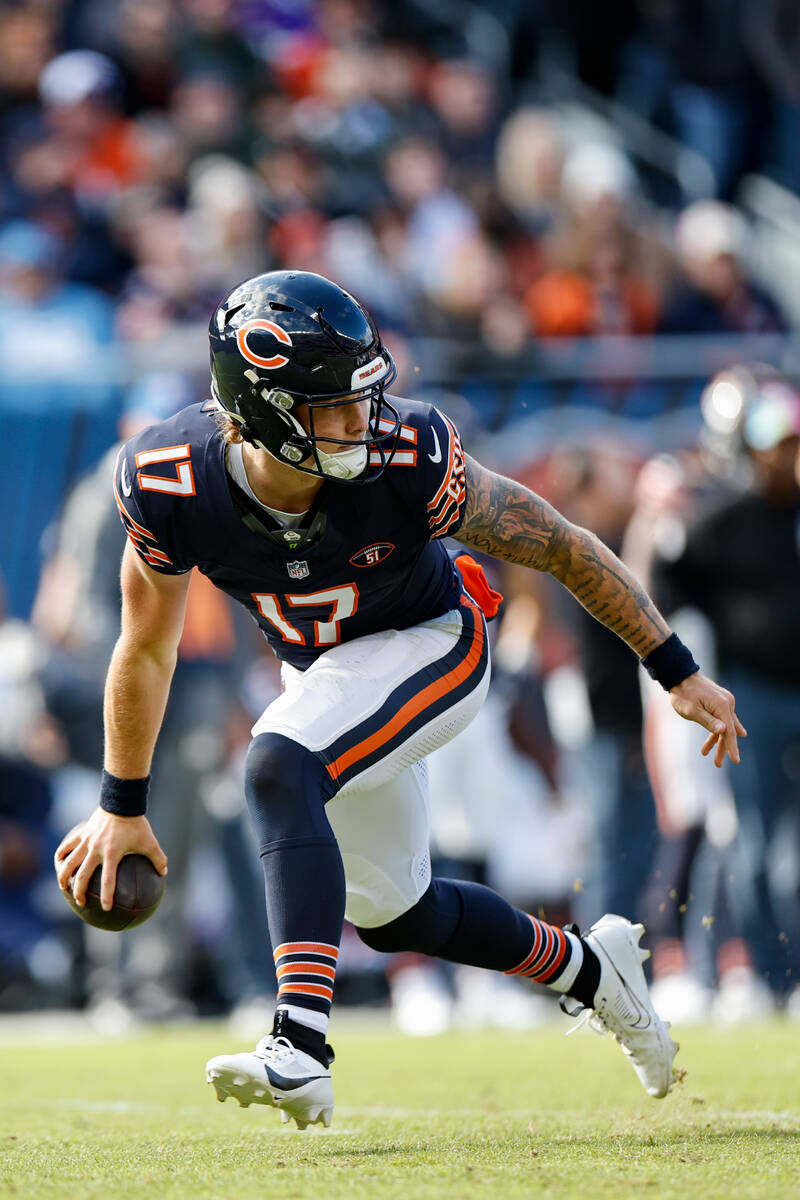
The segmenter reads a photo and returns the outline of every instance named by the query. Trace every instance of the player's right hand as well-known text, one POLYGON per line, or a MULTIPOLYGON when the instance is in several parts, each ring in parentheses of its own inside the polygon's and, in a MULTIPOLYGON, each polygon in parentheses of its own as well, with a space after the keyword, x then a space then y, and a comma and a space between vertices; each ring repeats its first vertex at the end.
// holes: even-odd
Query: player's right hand
POLYGON ((733 694, 698 671, 690 675, 670 690, 669 695, 674 710, 684 719, 694 721, 710 732, 700 752, 705 756, 714 750, 714 763, 718 768, 722 766, 726 756, 736 765, 741 761, 737 738, 747 736, 747 732, 735 712, 735 698, 733 694))
POLYGON ((115 892, 117 868, 120 860, 127 854, 141 854, 148 858, 160 875, 167 875, 167 858, 159 844, 146 817, 119 817, 98 807, 85 822, 73 828, 62 840, 55 853, 55 867, 59 885, 63 891, 69 890, 72 879, 72 893, 79 906, 84 906, 89 881, 98 865, 102 865, 101 898, 102 908, 107 911, 111 909, 115 892))

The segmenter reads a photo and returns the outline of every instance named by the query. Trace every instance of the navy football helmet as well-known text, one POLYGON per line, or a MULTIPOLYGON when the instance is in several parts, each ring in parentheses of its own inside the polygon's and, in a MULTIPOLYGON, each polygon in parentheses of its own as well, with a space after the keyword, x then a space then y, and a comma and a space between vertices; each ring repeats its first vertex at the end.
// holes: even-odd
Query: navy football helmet
POLYGON ((218 306, 209 324, 212 394, 239 427, 244 438, 281 461, 309 474, 351 483, 366 483, 378 478, 391 458, 400 424, 397 412, 384 397, 384 390, 396 378, 395 362, 383 346, 375 322, 355 298, 334 283, 315 273, 279 270, 259 275, 238 285, 218 306), (369 426, 365 437, 358 440, 321 438, 315 433, 314 416, 317 409, 352 403, 354 397, 371 401, 369 426), (303 405, 307 428, 295 413, 303 405), (339 446, 347 448, 334 454, 329 451, 339 446))

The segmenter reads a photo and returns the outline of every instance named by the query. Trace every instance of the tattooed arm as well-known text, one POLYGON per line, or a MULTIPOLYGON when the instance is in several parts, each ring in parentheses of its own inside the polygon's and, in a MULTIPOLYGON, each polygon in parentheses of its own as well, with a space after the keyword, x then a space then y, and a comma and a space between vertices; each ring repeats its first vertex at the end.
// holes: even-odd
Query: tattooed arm
MULTIPOLYGON (((570 522, 550 504, 520 484, 490 471, 466 456, 467 501, 465 515, 456 538, 475 550, 554 575, 574 596, 588 612, 623 639, 639 657, 644 657, 670 637, 670 628, 640 584, 620 560, 595 534, 570 522)), ((699 673, 689 677, 669 691, 673 706, 681 716, 698 722, 711 732, 702 750, 705 755, 716 745, 715 763, 720 766, 727 752, 733 761, 739 761, 736 735, 745 733, 734 712, 734 701, 731 694, 699 673)))
POLYGON ((572 523, 540 497, 520 484, 491 472, 467 457, 467 501, 465 517, 457 536, 458 540, 482 552, 552 574, 570 591, 589 613, 618 635, 642 658, 669 637, 669 627, 641 586, 617 557, 595 534, 572 523))

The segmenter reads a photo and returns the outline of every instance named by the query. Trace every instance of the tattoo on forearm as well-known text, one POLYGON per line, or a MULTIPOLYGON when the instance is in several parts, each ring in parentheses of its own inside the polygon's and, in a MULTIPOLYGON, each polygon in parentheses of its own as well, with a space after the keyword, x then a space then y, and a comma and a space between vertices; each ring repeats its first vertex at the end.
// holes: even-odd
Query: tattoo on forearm
POLYGON ((611 550, 591 532, 573 525, 542 498, 516 482, 492 473, 467 457, 467 503, 463 523, 457 535, 458 540, 479 551, 551 574, 567 587, 586 610, 620 637, 640 656, 645 656, 669 636, 669 628, 643 588, 611 550))

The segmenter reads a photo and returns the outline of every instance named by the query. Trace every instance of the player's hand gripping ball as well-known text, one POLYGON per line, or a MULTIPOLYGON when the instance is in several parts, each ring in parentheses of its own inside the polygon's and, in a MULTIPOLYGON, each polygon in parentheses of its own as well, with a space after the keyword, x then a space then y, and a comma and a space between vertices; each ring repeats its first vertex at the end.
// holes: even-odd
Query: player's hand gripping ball
POLYGON ((72 883, 63 893, 72 910, 89 924, 98 928, 113 931, 121 931, 139 925, 153 915, 163 898, 166 888, 166 879, 158 873, 148 858, 139 854, 130 854, 123 857, 118 864, 114 901, 110 910, 102 910, 100 892, 102 867, 98 866, 93 873, 87 887, 85 907, 78 906, 72 894, 72 883))

